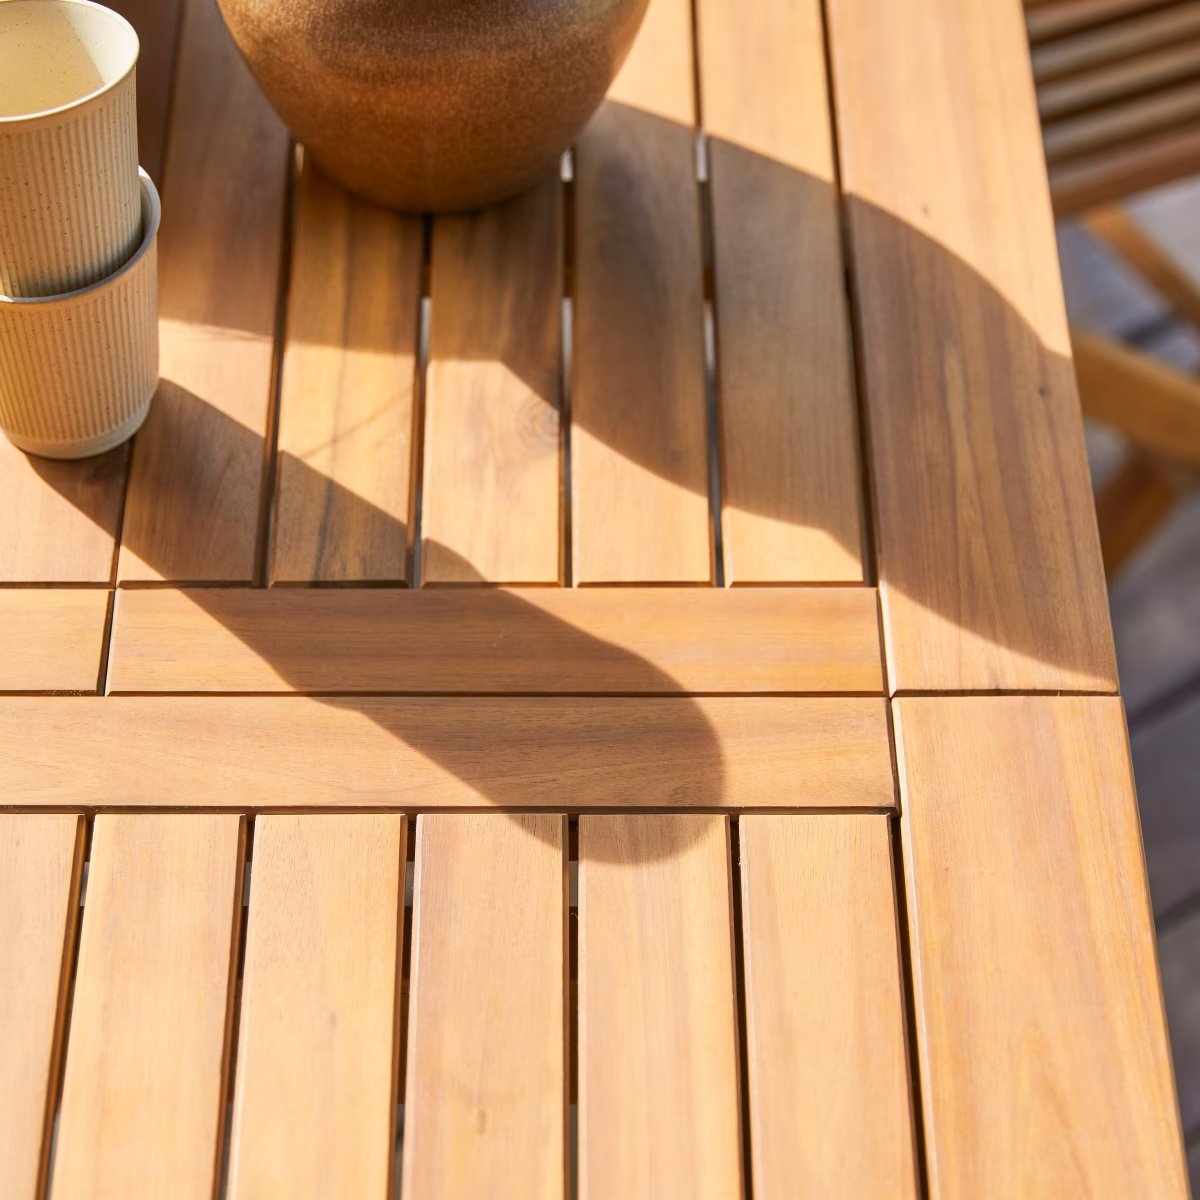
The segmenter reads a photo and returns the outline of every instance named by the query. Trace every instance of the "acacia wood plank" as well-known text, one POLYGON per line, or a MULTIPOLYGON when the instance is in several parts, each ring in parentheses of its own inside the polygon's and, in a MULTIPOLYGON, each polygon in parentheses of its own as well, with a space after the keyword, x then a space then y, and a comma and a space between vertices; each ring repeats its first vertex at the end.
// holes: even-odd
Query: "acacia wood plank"
POLYGON ((614 1196, 652 1196, 666 1200, 729 1200, 742 1195, 728 823, 722 816, 583 816, 579 823, 579 1192, 582 1200, 614 1196))
POLYGON ((10 1200, 34 1200, 44 1195, 44 1173, 50 1145, 52 1092, 56 1082, 69 977, 70 955, 74 941, 84 849, 83 821, 76 815, 7 815, 0 816, 0 1130, 0 1176, 10 1200))
POLYGON ((144 589, 123 591, 118 595, 109 672, 109 691, 506 693, 881 692, 883 685, 875 592, 864 588, 772 589, 545 589, 444 589, 398 593, 379 590, 144 589))
POLYGON ((404 897, 405 817, 375 813, 367 815, 261 817, 256 823, 247 933, 229 1176, 229 1199, 391 1196, 404 897))
POLYGON ((976 697, 905 699, 897 702, 906 878, 930 1193, 932 1197, 1187 1196, 1182 1149, 1122 707, 1118 698, 976 697))
POLYGON ((159 245, 160 358, 161 382, 146 422, 137 435, 129 477, 119 569, 122 580, 250 581, 255 572, 266 429, 273 382, 272 362, 289 137, 253 80, 223 24, 214 0, 186 4, 176 78, 159 245))
POLYGON ((630 806, 665 809, 812 807, 890 809, 894 802, 884 705, 880 699, 798 699, 781 697, 597 699, 564 697, 518 698, 92 697, 0 698, 0 805, 28 807, 91 804, 113 807, 337 808, 347 806, 586 809, 630 806))
POLYGON ((101 590, 20 589, 0 590, 0 644, 5 648, 0 660, 0 690, 96 691, 106 627, 109 592, 101 590))
POLYGON ((746 8, 714 0, 702 0, 697 9, 704 122, 707 134, 713 228, 718 398, 722 445, 725 578, 730 583, 863 580, 863 533, 858 431, 820 0, 772 0, 746 8))
POLYGON ((699 203, 694 161, 691 16, 688 0, 651 0, 644 24, 606 103, 582 135, 575 154, 576 253, 571 430, 573 573, 578 584, 687 582, 708 584, 712 578, 699 203))
POLYGON ((122 507, 129 450, 125 445, 103 455, 77 462, 64 462, 27 456, 0 435, 0 583, 108 583, 113 575, 115 537, 122 507))
POLYGON ((419 298, 424 236, 421 219, 401 216, 357 199, 326 178, 301 153, 298 171, 287 328, 280 397, 278 475, 271 577, 274 582, 405 581, 419 298))
POLYGON ((751 1153, 755 1197, 770 1200, 802 1194, 852 1198, 871 1196, 917 1197, 913 1131, 890 834, 885 816, 746 816, 739 823, 751 1153))
POLYGON ((897 0, 882 7, 870 0, 832 0, 828 7, 842 171, 853 249, 862 378, 867 403, 875 502, 876 545, 891 686, 896 690, 1115 690, 1117 676, 1063 300, 1020 6, 981 0, 897 0))
POLYGON ((495 815, 421 815, 417 823, 402 1194, 432 1200, 486 1196, 502 1200, 560 1200, 565 1195, 567 918, 566 818, 548 813, 506 817, 495 815))
POLYGON ((224 1117, 226 1050, 243 874, 243 820, 233 815, 111 815, 95 819, 51 1192, 52 1200, 165 1196, 210 1200, 216 1185, 224 1117))
POLYGON ((424 583, 558 583, 561 577, 561 441, 563 244, 562 185, 557 175, 548 175, 539 186, 510 203, 475 214, 438 218, 433 225, 430 340, 425 413, 421 564, 424 583))

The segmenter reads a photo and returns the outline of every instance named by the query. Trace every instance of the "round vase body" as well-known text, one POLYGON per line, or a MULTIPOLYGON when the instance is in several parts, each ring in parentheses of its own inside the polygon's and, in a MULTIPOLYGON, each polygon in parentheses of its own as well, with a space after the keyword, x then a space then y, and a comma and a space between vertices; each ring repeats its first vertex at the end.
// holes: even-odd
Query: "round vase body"
POLYGON ((321 169, 354 192, 384 205, 411 211, 447 211, 481 207, 524 190, 570 145, 601 101, 626 54, 644 14, 647 0, 218 0, 225 22, 266 96, 321 169))

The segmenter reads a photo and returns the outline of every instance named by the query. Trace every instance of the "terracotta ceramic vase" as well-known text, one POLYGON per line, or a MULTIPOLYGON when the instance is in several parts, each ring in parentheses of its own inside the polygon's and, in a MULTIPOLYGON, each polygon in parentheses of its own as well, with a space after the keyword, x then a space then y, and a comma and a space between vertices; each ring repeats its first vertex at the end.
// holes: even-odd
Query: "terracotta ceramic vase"
POLYGON ((272 105, 325 172, 353 191, 382 204, 411 211, 470 209, 504 198, 527 188, 569 146, 600 102, 625 57, 646 8, 647 0, 218 0, 228 27, 272 105))

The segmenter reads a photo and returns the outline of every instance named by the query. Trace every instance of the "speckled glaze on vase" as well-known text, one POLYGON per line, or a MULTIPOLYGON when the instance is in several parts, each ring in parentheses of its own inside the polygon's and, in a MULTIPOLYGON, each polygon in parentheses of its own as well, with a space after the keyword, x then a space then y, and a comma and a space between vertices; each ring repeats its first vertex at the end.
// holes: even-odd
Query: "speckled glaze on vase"
POLYGON ((322 169, 352 191, 382 204, 411 211, 467 210, 503 199, 528 187, 571 143, 601 101, 626 54, 644 14, 648 0, 218 0, 225 22, 268 99, 322 169))

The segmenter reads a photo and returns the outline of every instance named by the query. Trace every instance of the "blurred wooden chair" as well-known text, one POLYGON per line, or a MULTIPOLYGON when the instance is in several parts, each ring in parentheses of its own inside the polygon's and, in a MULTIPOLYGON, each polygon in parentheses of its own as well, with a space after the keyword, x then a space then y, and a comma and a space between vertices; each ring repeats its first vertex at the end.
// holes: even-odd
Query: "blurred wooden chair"
MULTIPOLYGON (((1026 0, 1026 16, 1055 215, 1077 218, 1162 296, 1175 313, 1200 331, 1200 288, 1131 217, 1121 202, 1130 195, 1200 173, 1200 0, 1026 0)), ((1129 349, 1080 330, 1073 330, 1073 344, 1084 414, 1122 432, 1133 445, 1127 458, 1096 496, 1105 567, 1111 578, 1200 477, 1200 384, 1129 349)))

